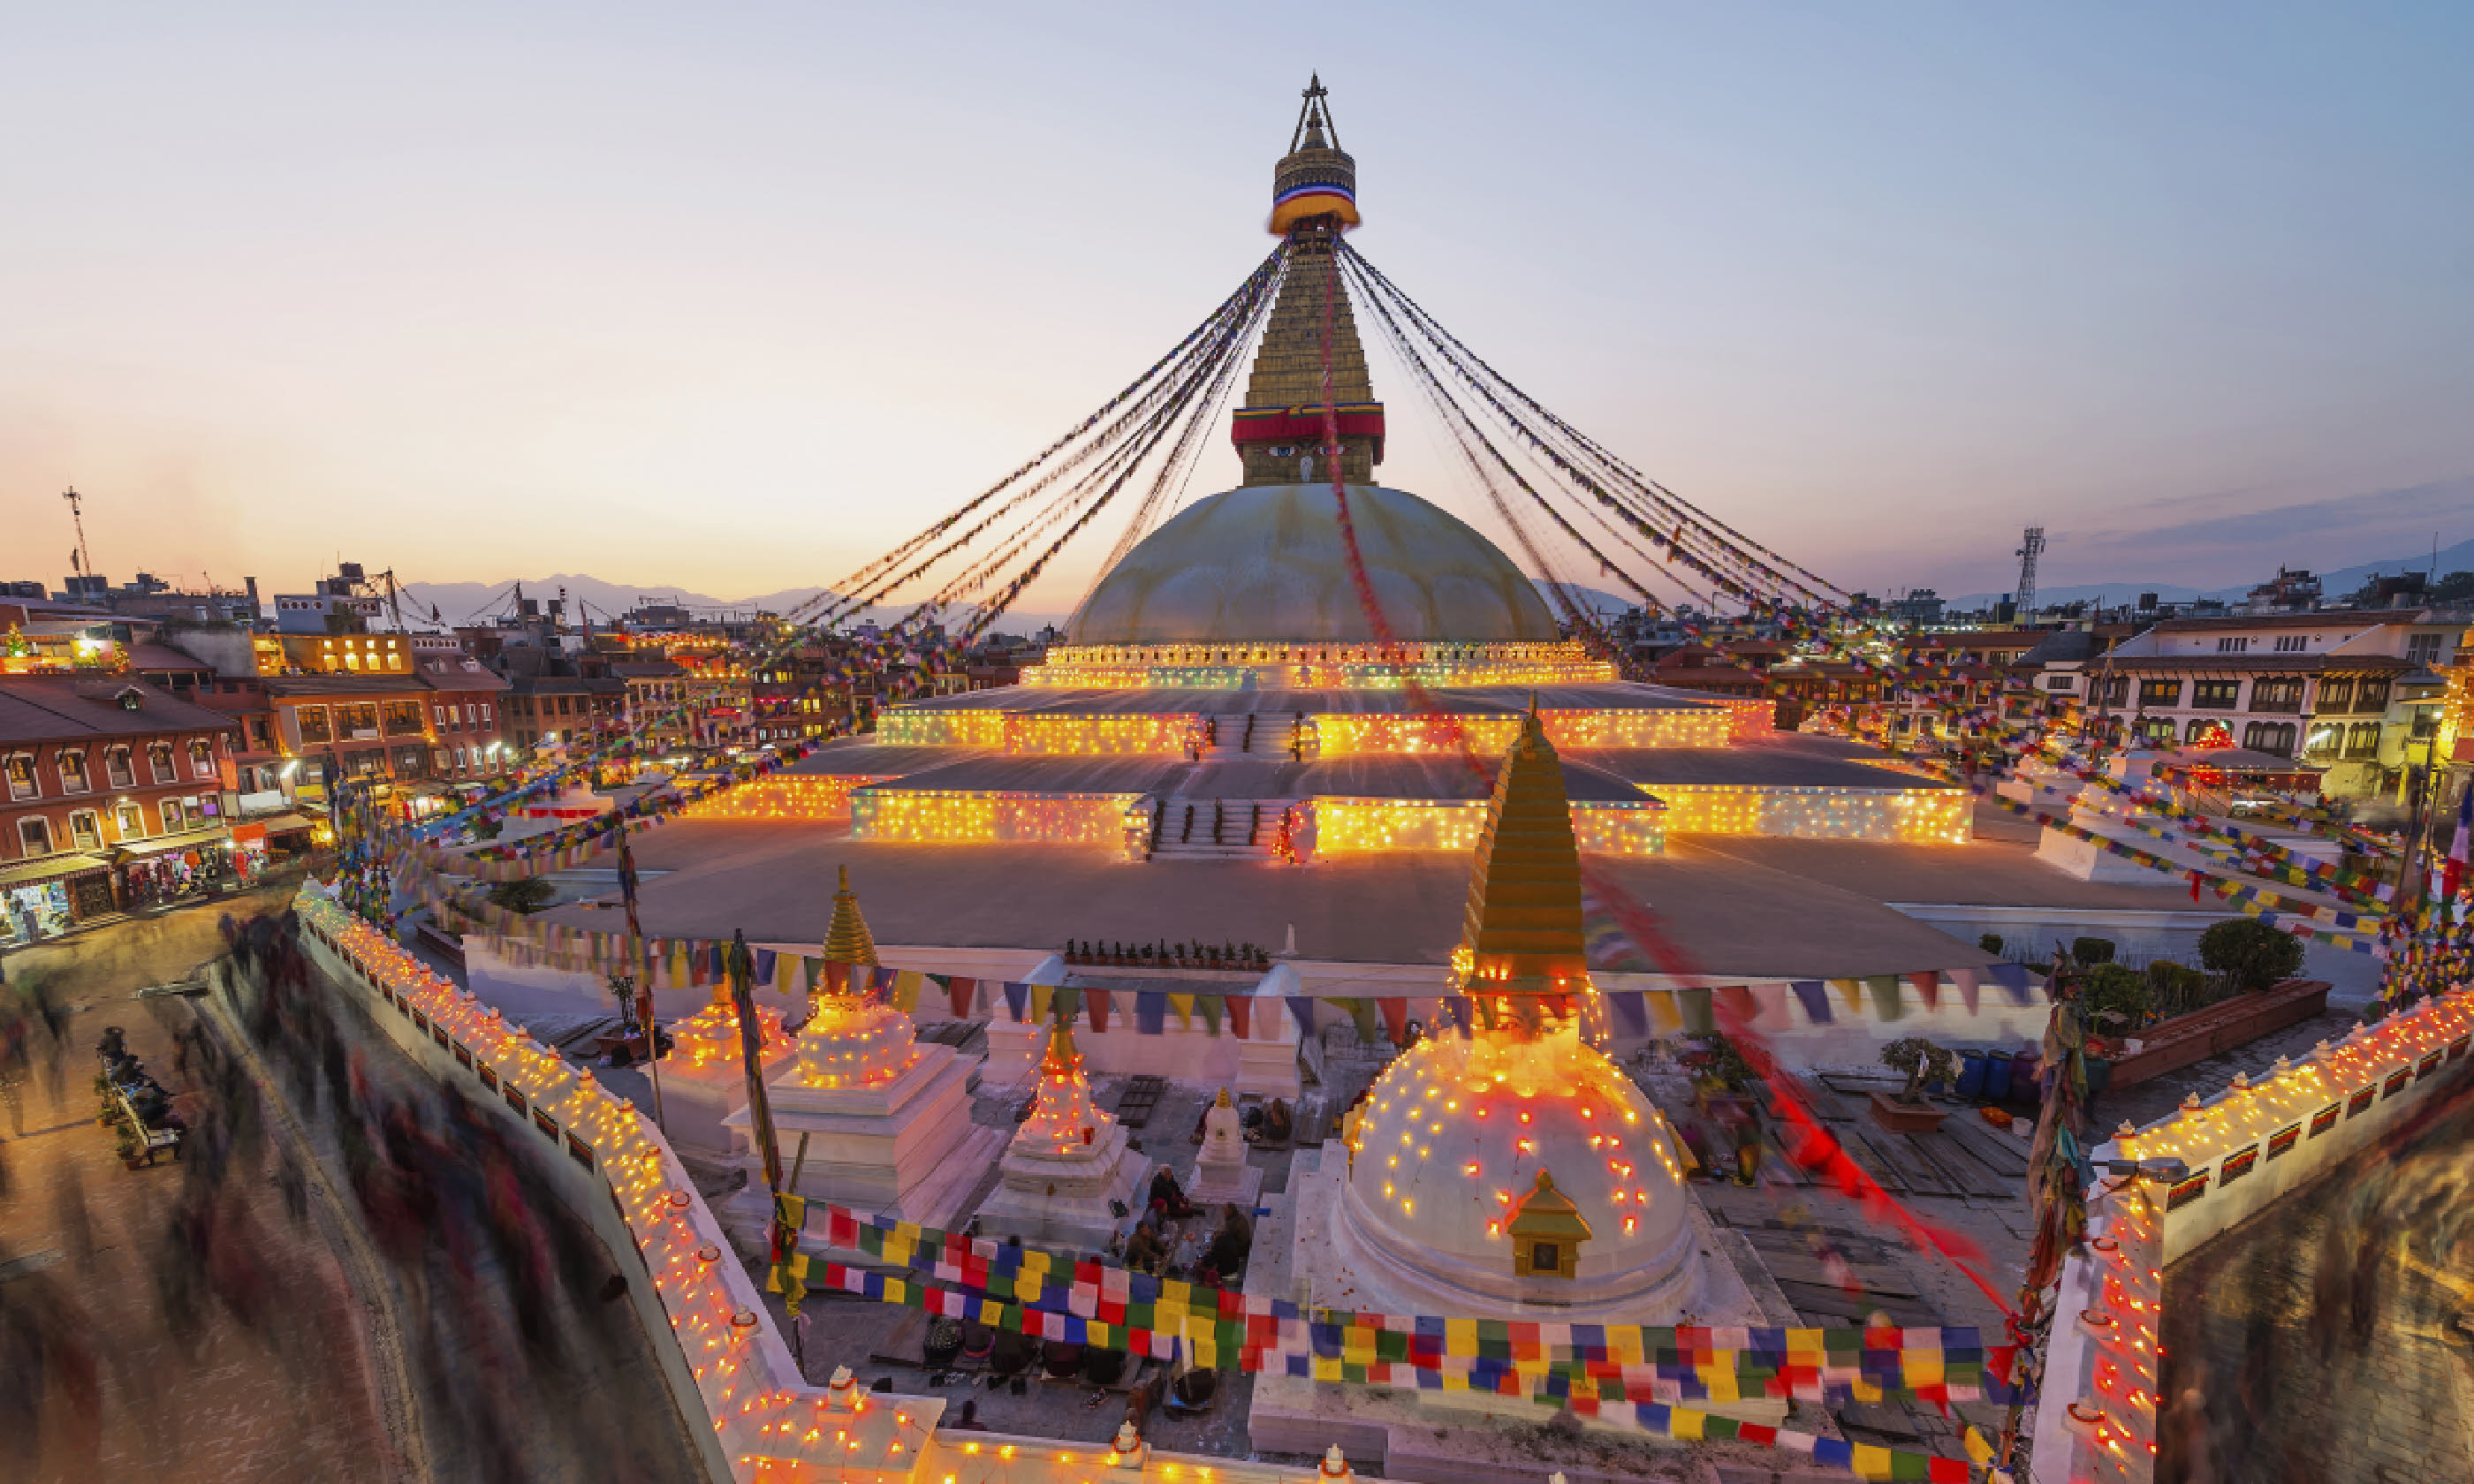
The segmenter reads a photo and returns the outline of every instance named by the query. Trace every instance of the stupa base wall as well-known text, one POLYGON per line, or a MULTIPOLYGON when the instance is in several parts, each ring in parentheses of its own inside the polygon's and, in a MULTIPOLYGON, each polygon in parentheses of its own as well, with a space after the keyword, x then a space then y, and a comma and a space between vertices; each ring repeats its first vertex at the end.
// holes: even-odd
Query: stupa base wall
MULTIPOLYGON (((666 1057, 658 1068, 662 1098, 663 1130, 673 1145, 688 1153, 717 1159, 735 1158, 743 1146, 743 1136, 728 1123, 746 1107, 746 1079, 737 1064, 684 1066, 666 1057)), ((763 1066, 768 1080, 788 1059, 787 1051, 763 1066)))
POLYGON ((1189 1200, 1206 1209, 1223 1204, 1232 1204, 1249 1213, 1258 1206, 1265 1171, 1243 1161, 1226 1165, 1212 1165, 1198 1161, 1188 1172, 1182 1184, 1189 1200))
POLYGON ((1112 1154, 1090 1166, 1090 1173, 1076 1173, 1051 1161, 1008 1160, 1002 1184, 980 1206, 977 1216, 981 1235, 1021 1237, 1025 1243, 1093 1253, 1103 1252, 1139 1206, 1138 1195, 1152 1161, 1126 1149, 1124 1130, 1114 1129, 1112 1154), (1121 1204, 1128 1214, 1119 1217, 1110 1202, 1121 1204))

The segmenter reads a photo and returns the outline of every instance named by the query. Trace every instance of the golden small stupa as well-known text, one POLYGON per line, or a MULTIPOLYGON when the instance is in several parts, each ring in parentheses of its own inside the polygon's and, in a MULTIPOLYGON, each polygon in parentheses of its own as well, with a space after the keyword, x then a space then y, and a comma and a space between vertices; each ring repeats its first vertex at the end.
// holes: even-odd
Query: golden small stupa
POLYGON ((1534 702, 1499 769, 1471 874, 1462 944, 1452 956, 1454 986, 1477 994, 1567 995, 1587 989, 1586 938, 1580 904, 1580 867, 1561 759, 1543 730, 1534 702))

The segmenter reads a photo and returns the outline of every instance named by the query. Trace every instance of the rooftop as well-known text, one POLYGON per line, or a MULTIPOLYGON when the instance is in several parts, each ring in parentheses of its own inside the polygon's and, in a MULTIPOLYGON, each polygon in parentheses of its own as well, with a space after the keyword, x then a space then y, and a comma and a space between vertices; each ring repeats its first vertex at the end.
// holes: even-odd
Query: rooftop
POLYGON ((13 676, 0 679, 0 742, 31 742, 151 734, 175 731, 223 731, 232 729, 232 719, 129 677, 94 679, 81 677, 13 676), (125 706, 121 697, 134 691, 139 705, 133 709, 125 706))

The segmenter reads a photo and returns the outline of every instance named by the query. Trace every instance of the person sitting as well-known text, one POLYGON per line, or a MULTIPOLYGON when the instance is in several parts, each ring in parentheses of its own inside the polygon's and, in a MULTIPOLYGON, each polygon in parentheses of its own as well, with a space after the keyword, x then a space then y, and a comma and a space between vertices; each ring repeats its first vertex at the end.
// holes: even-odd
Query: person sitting
POLYGON ((976 1320, 964 1320, 960 1328, 960 1360, 985 1366, 989 1363, 995 1344, 997 1331, 987 1325, 976 1320))
POLYGON ((1128 1356, 1125 1351, 1092 1347, 1083 1356, 1082 1376, 1089 1383, 1104 1387, 1115 1384, 1124 1375, 1128 1356))
POLYGON ((999 1329, 995 1333, 989 1360, 991 1373, 1000 1377, 1015 1376, 1027 1370, 1037 1352, 1037 1342, 1033 1337, 1019 1330, 999 1329))
POLYGON ((957 1430, 988 1430, 986 1424, 978 1420, 978 1399, 965 1399, 957 1421, 947 1424, 957 1430))
POLYGON ((1041 1345, 1041 1359, 1044 1370, 1049 1376, 1059 1379, 1072 1379, 1080 1372, 1086 1348, 1083 1343, 1061 1340, 1048 1340, 1041 1345))
POLYGON ((1138 1225, 1126 1246, 1124 1259, 1126 1267, 1133 1271, 1157 1275, 1169 1257, 1168 1249, 1147 1218, 1138 1225))
POLYGON ((1151 1181, 1148 1201, 1152 1209, 1162 1213, 1169 1219, 1177 1219, 1193 1214, 1194 1209, 1174 1171, 1164 1164, 1155 1168, 1151 1181))
POLYGON ((1221 1282, 1233 1287, 1241 1281, 1250 1255, 1250 1222, 1233 1204, 1225 1207, 1223 1219, 1200 1265, 1216 1275, 1221 1282))
POLYGON ((1293 1132, 1293 1121, 1289 1106, 1283 1099, 1275 1098, 1265 1109, 1260 1127, 1249 1135, 1249 1140, 1267 1147, 1284 1146, 1290 1141, 1293 1132))
POLYGON ((1199 1410, 1209 1406, 1216 1393, 1216 1372, 1208 1369, 1189 1369, 1177 1375, 1170 1389, 1170 1406, 1177 1410, 1199 1410))

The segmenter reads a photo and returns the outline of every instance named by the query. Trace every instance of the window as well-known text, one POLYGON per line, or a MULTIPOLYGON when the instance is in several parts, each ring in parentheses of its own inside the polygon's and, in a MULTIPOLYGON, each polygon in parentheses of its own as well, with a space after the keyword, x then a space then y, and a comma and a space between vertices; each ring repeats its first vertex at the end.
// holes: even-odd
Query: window
POLYGON ((570 715, 570 698, 563 694, 556 697, 556 706, 557 713, 561 715, 570 715))
POLYGON ((2242 682, 2238 680, 2201 679, 2194 683, 2193 708, 2220 709, 2234 709, 2239 704, 2242 682))
POLYGON ((2365 677, 2359 682, 2354 710, 2358 713, 2378 713, 2386 710, 2389 703, 2390 679, 2384 677, 2365 677))
POLYGON ((2217 652, 2222 654, 2239 654, 2246 652, 2249 640, 2247 635, 2219 636, 2217 643, 2217 652))
POLYGON ((139 840, 145 838, 142 810, 133 802, 123 802, 115 805, 115 826, 120 838, 124 841, 139 840))
POLYGON ((26 816, 18 821, 21 854, 28 857, 49 854, 52 848, 47 820, 39 816, 26 816))
POLYGON ((2379 749, 2381 727, 2377 722, 2354 723, 2347 730, 2344 752, 2346 758, 2362 759, 2376 758, 2379 749))
POLYGON ((483 723, 492 720, 492 711, 490 704, 483 703, 478 706, 479 718, 483 723))
POLYGON ((2185 729, 2184 739, 2187 745, 2195 745, 2207 741, 2213 736, 2221 737, 2224 731, 2223 722, 2205 718, 2192 718, 2185 729))
POLYGON ((2326 679, 2321 682, 2316 710, 2320 713, 2342 713, 2350 709, 2354 701, 2355 682, 2350 678, 2326 679))
POLYGON ((189 744, 189 753, 193 777, 201 779, 213 778, 216 775, 212 744, 205 739, 193 739, 189 744))
POLYGON ((76 793, 88 791, 90 783, 86 768, 86 754, 82 750, 64 750, 58 756, 58 766, 64 792, 76 793))
POLYGON ((262 715, 252 715, 247 719, 250 744, 254 751, 266 752, 274 750, 269 717, 262 715))
POLYGON ((167 742, 158 741, 149 745, 148 749, 152 780, 157 783, 170 783, 176 781, 173 747, 167 742))
POLYGON ((327 708, 323 706, 301 706, 295 709, 296 724, 303 743, 327 743, 333 740, 327 708))
POLYGON ((168 834, 180 832, 185 827, 180 800, 166 798, 159 802, 159 813, 164 832, 168 834))
POLYGON ((2295 730, 2294 724, 2254 722, 2246 725, 2244 735, 2244 746, 2248 749, 2280 755, 2292 755, 2295 730))
POLYGON ((70 833, 74 849, 91 851, 101 848, 99 817, 93 809, 73 811, 69 818, 70 833))
POLYGON ((2147 679, 2140 682, 2140 704, 2142 707, 2179 707, 2184 684, 2179 679, 2147 679))
POLYGON ((2301 710, 2306 682, 2302 678, 2276 677, 2260 679, 2253 683, 2250 709, 2255 712, 2289 712, 2297 713, 2301 710))
POLYGON ((2274 641, 2273 648, 2278 653, 2301 653, 2307 649, 2308 636, 2300 634, 2278 636, 2274 641))
POLYGON ((2315 723, 2307 729, 2304 756, 2313 760, 2328 759, 2342 754, 2346 731, 2344 724, 2332 723, 2315 723))
POLYGON ((2410 663, 2428 668, 2436 667, 2440 663, 2443 641, 2447 635, 2440 634, 2415 634, 2408 636, 2406 657, 2410 663))
POLYGON ((424 729, 421 704, 415 701, 391 701, 384 704, 384 730, 389 735, 403 735, 420 734, 424 729))
POLYGON ((36 778, 35 756, 31 754, 13 754, 6 761, 6 773, 10 797, 13 800, 26 800, 39 797, 39 788, 36 778))
POLYGON ((345 739, 368 739, 377 737, 379 725, 378 710, 375 704, 359 703, 334 706, 337 732, 345 739))
POLYGON ((2070 673, 2057 673, 2045 677, 2046 688, 2050 691, 2067 691, 2074 688, 2074 679, 2070 673))
POLYGON ((435 722, 442 727, 450 724, 449 706, 433 704, 432 708, 435 722))
POLYGON ((107 754, 107 774, 110 786, 117 788, 133 787, 135 782, 131 749, 125 745, 112 747, 107 754))

